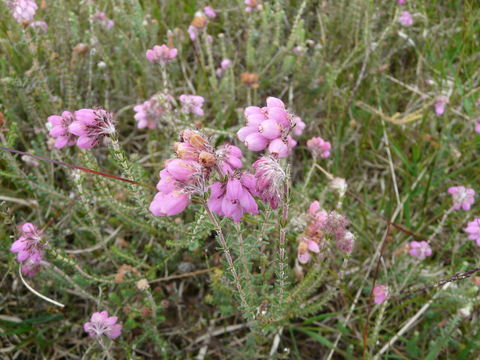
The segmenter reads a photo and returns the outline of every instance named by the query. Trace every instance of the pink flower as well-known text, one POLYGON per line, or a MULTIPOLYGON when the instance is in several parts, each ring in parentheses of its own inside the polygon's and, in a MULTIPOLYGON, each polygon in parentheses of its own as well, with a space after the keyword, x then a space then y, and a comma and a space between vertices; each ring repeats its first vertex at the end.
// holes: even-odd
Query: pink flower
POLYGON ((137 122, 137 127, 140 129, 146 128, 153 129, 159 126, 164 116, 171 108, 171 104, 173 100, 172 96, 168 94, 159 94, 154 96, 150 99, 146 101, 142 104, 137 105, 133 108, 136 113, 134 117, 137 122))
POLYGON ((203 10, 205 14, 208 18, 215 18, 217 15, 213 8, 210 6, 205 6, 203 10))
POLYGON ((190 202, 190 195, 179 190, 174 190, 168 193, 160 192, 156 194, 153 200, 150 205, 149 209, 153 215, 158 216, 173 216, 178 214, 184 211, 190 202))
POLYGON ((93 20, 102 26, 107 30, 110 30, 114 25, 114 21, 110 19, 109 20, 104 12, 98 12, 92 15, 93 20))
POLYGON ((35 14, 38 7, 34 0, 7 0, 7 6, 10 10, 15 20, 21 24, 26 23, 30 23, 33 19, 35 14))
POLYGON ((435 106, 434 104, 435 110, 435 112, 437 116, 440 116, 444 113, 446 104, 450 103, 448 97, 444 96, 438 96, 436 99, 435 106))
POLYGON ((198 28, 192 25, 190 25, 187 30, 188 34, 189 34, 190 38, 192 41, 196 40, 197 36, 198 36, 199 30, 198 28))
POLYGON ((355 240, 355 236, 350 231, 346 231, 346 232, 340 234, 335 238, 337 248, 341 251, 345 253, 349 254, 352 252, 355 240))
POLYGON ((343 236, 346 231, 346 227, 350 224, 348 220, 345 216, 341 214, 336 211, 331 211, 328 215, 327 221, 325 222, 324 229, 325 232, 336 235, 338 237, 339 237, 343 236))
POLYGON ((388 297, 389 293, 388 288, 384 285, 378 284, 374 286, 373 292, 374 302, 377 304, 382 304, 388 297))
POLYGON ((37 275, 41 270, 41 264, 36 263, 31 260, 32 259, 28 259, 22 264, 21 268, 22 274, 23 274, 31 278, 37 275))
POLYGON ((217 68, 215 72, 218 77, 221 77, 224 71, 231 67, 232 63, 230 59, 225 59, 221 61, 220 68, 217 68))
POLYGON ((182 94, 184 95, 180 95, 179 100, 181 102, 182 108, 182 112, 186 114, 191 113, 199 116, 203 116, 204 112, 202 108, 204 103, 204 99, 202 96, 192 95, 182 94))
POLYGON ((307 235, 311 237, 316 237, 320 232, 322 237, 324 232, 326 232, 326 227, 329 216, 325 210, 321 209, 320 205, 318 201, 315 201, 310 204, 308 211, 309 217, 309 223, 307 227, 307 235))
POLYGON ((221 69, 224 70, 225 70, 231 67, 232 63, 230 59, 223 59, 221 62, 221 69))
POLYGON ((320 203, 318 201, 314 201, 310 204, 309 208, 308 213, 313 216, 320 210, 320 203))
POLYGON ((297 256, 298 260, 300 263, 305 264, 309 262, 311 258, 311 256, 310 252, 318 254, 320 252, 320 248, 317 242, 313 240, 306 238, 302 238, 299 243, 299 244, 297 248, 297 256))
POLYGON ((267 146, 269 142, 269 140, 257 132, 254 132, 245 137, 245 138, 244 142, 246 147, 250 150, 255 151, 259 151, 264 150, 267 146))
POLYGON ((242 159, 243 155, 241 151, 238 147, 229 144, 225 144, 218 149, 215 154, 217 161, 219 167, 222 174, 226 175, 231 174, 237 169, 241 168, 243 164, 242 163, 242 159))
POLYGON ((325 235, 327 235, 334 240, 338 249, 343 252, 349 254, 352 252, 355 241, 355 237, 354 234, 347 230, 348 220, 346 217, 335 211, 328 213, 324 210, 322 210, 318 201, 315 201, 310 204, 308 211, 309 219, 307 226, 305 239, 309 239, 314 240, 318 243, 320 243, 325 235))
POLYGON ((105 110, 101 109, 82 109, 75 112, 75 119, 69 126, 69 133, 79 136, 77 142, 77 146, 84 149, 89 149, 94 147, 99 144, 103 137, 113 134, 115 130, 113 119, 113 115, 105 110))
POLYGON ((43 252, 46 245, 42 240, 42 235, 39 230, 34 224, 30 223, 26 223, 21 226, 21 234, 18 240, 15 241, 11 246, 10 251, 17 254, 17 261, 22 262, 28 261, 32 264, 39 264, 42 260, 43 256, 43 252))
POLYGON ((53 115, 48 117, 48 123, 51 127, 49 134, 54 138, 56 138, 55 144, 55 148, 62 148, 66 146, 70 146, 75 144, 77 140, 77 137, 69 132, 69 127, 75 119, 73 114, 68 111, 64 111, 61 116, 53 115))
POLYGON ((305 129, 306 125, 302 120, 300 117, 295 117, 293 120, 294 127, 293 132, 294 135, 299 136, 302 134, 304 129, 305 129))
POLYGON ((422 260, 432 255, 432 251, 430 246, 427 241, 423 241, 419 242, 415 241, 411 241, 409 245, 409 254, 413 257, 415 257, 421 260, 422 260))
POLYGON ((473 221, 469 222, 467 226, 464 230, 464 231, 468 233, 468 239, 476 242, 477 246, 480 246, 480 218, 475 218, 473 221))
POLYGON ((333 238, 338 249, 343 252, 349 254, 352 252, 355 241, 355 235, 346 229, 349 223, 346 217, 335 211, 328 213, 324 210, 320 209, 320 206, 318 202, 313 202, 309 208, 310 221, 307 227, 306 235, 310 238, 316 238, 319 242, 323 237, 325 235, 329 235, 333 238))
POLYGON ((238 175, 231 177, 225 182, 216 182, 210 186, 211 193, 207 205, 210 210, 220 216, 231 218, 236 222, 240 222, 244 214, 247 213, 254 215, 258 214, 258 207, 256 202, 252 195, 252 186, 250 174, 245 173, 238 176, 238 175))
POLYGON ((251 12, 254 10, 261 10, 263 5, 259 4, 259 0, 245 0, 244 2, 246 6, 245 11, 247 12, 251 12))
POLYGON ((330 142, 324 140, 320 137, 314 137, 307 141, 307 145, 308 149, 312 152, 314 156, 319 156, 323 158, 328 158, 330 155, 331 146, 330 142))
POLYGON ((165 168, 168 172, 175 180, 180 181, 190 181, 194 180, 195 176, 199 175, 201 172, 201 168, 199 164, 195 161, 179 159, 171 159, 166 161, 166 166, 165 168))
POLYGON ((399 21, 402 26, 409 27, 413 25, 413 19, 411 14, 407 11, 403 11, 401 17, 400 15, 399 21))
POLYGON ((279 98, 269 97, 267 100, 267 106, 263 108, 252 106, 247 107, 244 111, 246 122, 246 126, 242 127, 237 133, 238 138, 243 141, 249 150, 256 151, 260 151, 267 148, 271 154, 281 158, 286 157, 297 143, 290 135, 291 130, 296 136, 301 134, 305 126, 301 119, 287 111, 283 102, 279 98))
POLYGON ((33 29, 34 31, 39 32, 47 33, 48 31, 48 25, 46 22, 42 21, 34 21, 29 24, 29 27, 33 29))
POLYGON ((120 336, 122 329, 122 325, 117 323, 118 317, 114 316, 110 317, 107 311, 103 311, 101 312, 94 312, 91 317, 90 321, 86 322, 83 327, 84 331, 88 333, 90 337, 95 338, 101 337, 102 335, 106 335, 109 339, 114 339, 120 336))
POLYGON ((281 199, 282 190, 282 186, 286 178, 286 174, 276 159, 270 156, 263 156, 252 165, 255 169, 256 189, 259 198, 263 201, 269 204, 272 209, 276 209, 281 199))
POLYGON ((480 118, 477 118, 475 126, 475 132, 479 133, 480 135, 480 118))
POLYGON ((447 192, 452 195, 454 205, 454 209, 457 210, 463 209, 465 211, 470 210, 471 206, 474 202, 475 192, 473 189, 462 186, 458 186, 454 187, 450 187, 447 192))
POLYGON ((397 0, 398 5, 404 5, 406 2, 406 0, 397 0))
POLYGON ((146 57, 151 63, 155 63, 160 64, 163 66, 171 62, 176 58, 178 52, 176 48, 170 48, 165 45, 158 46, 156 44, 153 48, 146 51, 146 57))

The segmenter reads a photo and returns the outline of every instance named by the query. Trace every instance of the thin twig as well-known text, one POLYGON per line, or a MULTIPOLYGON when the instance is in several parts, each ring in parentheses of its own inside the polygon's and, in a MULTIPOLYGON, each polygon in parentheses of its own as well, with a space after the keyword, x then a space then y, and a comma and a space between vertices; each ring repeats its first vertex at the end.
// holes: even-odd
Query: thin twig
POLYGON ((405 324, 382 348, 374 357, 373 360, 379 359, 381 355, 385 353, 400 337, 411 328, 416 321, 426 312, 436 298, 452 284, 449 282, 444 285, 413 317, 408 320, 405 324))
POLYGON ((48 297, 43 295, 34 289, 27 283, 23 277, 21 270, 21 265, 19 265, 19 275, 22 282, 28 290, 29 290, 34 294, 44 300, 50 303, 60 307, 64 309, 65 305, 52 299, 48 298, 48 297))
POLYGON ((134 180, 128 179, 114 175, 98 171, 93 170, 79 166, 71 164, 65 163, 66 162, 51 159, 41 156, 32 154, 18 150, 6 147, 0 146, 0 150, 4 150, 9 152, 27 156, 31 157, 35 159, 44 161, 58 165, 74 169, 77 169, 82 171, 99 175, 113 179, 122 181, 152 189, 156 189, 153 186, 146 184, 141 183, 134 180))

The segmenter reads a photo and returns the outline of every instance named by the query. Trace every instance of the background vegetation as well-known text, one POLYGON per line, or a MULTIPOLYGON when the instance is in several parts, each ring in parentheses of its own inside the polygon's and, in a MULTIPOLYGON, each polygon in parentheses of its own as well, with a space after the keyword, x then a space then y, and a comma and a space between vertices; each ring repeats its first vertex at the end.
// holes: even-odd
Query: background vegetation
MULTIPOLYGON (((438 227, 451 204, 448 186, 467 185, 478 191, 480 137, 474 133, 474 118, 478 117, 480 5, 475 1, 410 0, 402 8, 393 0, 264 1, 262 11, 245 12, 243 1, 202 1, 106 0, 93 1, 43 1, 35 18, 49 23, 46 34, 23 28, 11 16, 4 3, 0 3, 0 135, 1 145, 122 176, 122 167, 105 146, 88 152, 73 148, 53 151, 48 145, 47 117, 67 109, 100 106, 115 112, 120 142, 128 158, 130 173, 137 180, 154 186, 165 159, 171 157, 179 128, 199 126, 218 143, 228 140, 238 144, 235 133, 243 124, 242 109, 249 105, 263 105, 267 95, 282 98, 308 125, 291 158, 290 222, 288 226, 288 278, 294 290, 298 280, 293 272, 301 217, 314 199, 333 209, 336 200, 323 173, 315 169, 307 187, 304 180, 314 163, 305 145, 310 136, 321 136, 332 143, 332 157, 318 163, 330 173, 346 179, 351 191, 342 205, 357 239, 343 279, 337 281, 342 259, 333 254, 318 266, 303 267, 310 282, 298 306, 308 299, 316 307, 303 311, 278 310, 270 289, 275 277, 271 257, 275 254, 278 231, 275 214, 266 212, 243 225, 252 279, 241 278, 254 286, 249 295, 255 298, 258 326, 252 326, 241 314, 211 227, 198 205, 174 218, 154 218, 146 209, 154 192, 40 161, 37 167, 15 155, 0 151, 0 357, 8 359, 100 359, 104 355, 84 333, 81 325, 98 309, 106 309, 120 317, 125 330, 112 349, 115 358, 201 358, 210 359, 280 358, 305 359, 332 358, 431 359, 475 359, 480 352, 477 284, 467 279, 413 294, 407 292, 479 266, 478 249, 462 230, 478 211, 454 212, 438 227), (145 59, 145 49, 170 41, 179 51, 178 59, 167 67, 174 94, 193 93, 206 97, 205 115, 201 120, 184 118, 153 131, 136 129, 132 108, 163 88, 160 70, 145 59), (18 235, 17 225, 28 220, 46 228, 51 267, 28 281, 36 290, 66 305, 62 310, 34 296, 18 278, 18 265, 8 248, 18 235), (207 32, 214 38, 210 46, 203 35, 195 48, 186 31, 196 11, 208 4, 217 10, 219 16, 209 21, 207 32), (433 256, 422 262, 408 256, 404 250, 412 236, 393 227, 388 233, 388 218, 425 240, 432 236, 433 256), (389 286, 393 297, 383 306, 372 306, 370 293, 374 279, 389 286), (116 24, 109 32, 91 20, 92 13, 103 10, 116 24), (444 116, 436 116, 433 107, 436 96, 448 93, 451 97, 444 116), (243 71, 259 74, 259 86, 254 90, 239 81, 243 71), (405 29, 398 22, 399 14, 406 8, 414 15, 414 26, 405 29), (224 57, 232 60, 234 65, 221 79, 213 73, 224 57), (409 320, 413 322, 382 355, 378 354, 409 320), (147 278, 151 288, 141 291, 135 282, 147 278), (279 321, 259 321, 258 314, 271 315, 279 321), (264 241, 263 254, 255 244, 260 237, 264 241), (302 47, 299 56, 291 50, 302 47), (415 318, 425 304, 427 309, 415 318)), ((232 223, 223 222, 227 232, 236 233, 232 223)), ((246 150, 247 164, 257 155, 246 150)))

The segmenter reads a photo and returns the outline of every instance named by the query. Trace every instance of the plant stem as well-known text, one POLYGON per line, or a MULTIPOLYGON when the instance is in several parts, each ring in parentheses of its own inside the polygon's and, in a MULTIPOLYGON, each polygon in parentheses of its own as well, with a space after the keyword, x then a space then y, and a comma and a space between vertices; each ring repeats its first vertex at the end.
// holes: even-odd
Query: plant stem
POLYGON ((113 360, 112 354, 111 354, 109 349, 105 344, 102 337, 99 337, 99 343, 104 351, 108 359, 109 360, 113 360))
POLYGON ((235 224, 235 225, 237 232, 239 247, 239 256, 246 276, 250 277, 250 272, 248 266, 247 260, 245 252, 244 241, 243 236, 241 231, 241 227, 239 223, 235 224))
POLYGON ((313 174, 313 172, 316 166, 315 167, 317 159, 314 155, 313 162, 313 163, 307 175, 306 179, 304 183, 303 189, 304 191, 307 187, 310 181, 313 174))
POLYGON ((285 275, 285 266, 286 256, 285 249, 286 229, 286 225, 288 218, 288 201, 289 187, 288 176, 284 183, 284 191, 282 205, 282 216, 280 221, 279 250, 279 298, 282 303, 284 299, 285 275))
POLYGON ((242 305, 247 313, 248 317, 255 318, 246 300, 246 296, 244 291, 241 285, 239 277, 234 265, 232 257, 229 249, 222 229, 216 217, 210 210, 205 202, 202 203, 204 207, 210 220, 215 227, 217 232, 219 241, 224 253, 226 259, 228 263, 230 272, 231 272, 236 288, 237 288, 242 305))

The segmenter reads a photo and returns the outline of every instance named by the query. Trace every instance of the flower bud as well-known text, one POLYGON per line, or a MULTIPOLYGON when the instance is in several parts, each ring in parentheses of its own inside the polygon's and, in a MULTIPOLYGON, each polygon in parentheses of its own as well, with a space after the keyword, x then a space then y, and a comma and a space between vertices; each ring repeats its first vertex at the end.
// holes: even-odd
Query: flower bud
POLYGON ((198 158, 200 163, 204 166, 207 167, 213 167, 216 163, 216 159, 214 154, 205 151, 201 151, 198 158))
POLYGON ((205 148, 205 147, 208 143, 208 142, 203 136, 198 133, 193 133, 189 138, 189 143, 195 148, 200 149, 205 148))
POLYGON ((259 86, 259 75, 252 73, 251 73, 246 72, 241 74, 241 81, 243 84, 252 88, 258 88, 259 86))
POLYGON ((190 24, 198 29, 201 29, 205 27, 207 23, 207 17, 202 14, 204 13, 199 12, 197 13, 196 13, 194 18, 190 24))

